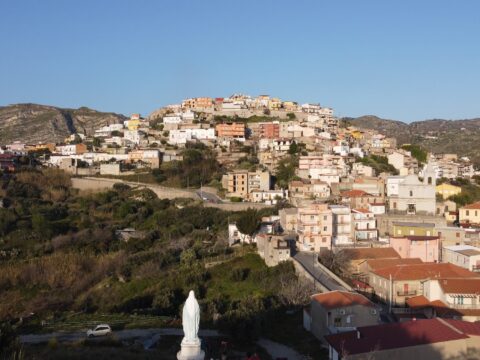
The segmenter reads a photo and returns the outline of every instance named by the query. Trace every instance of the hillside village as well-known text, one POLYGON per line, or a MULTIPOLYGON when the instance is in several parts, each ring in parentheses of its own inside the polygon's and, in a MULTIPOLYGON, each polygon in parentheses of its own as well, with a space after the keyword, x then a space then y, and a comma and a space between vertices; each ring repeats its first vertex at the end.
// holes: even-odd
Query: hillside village
POLYGON ((480 173, 468 158, 450 154, 434 154, 412 144, 402 144, 376 131, 342 124, 331 109, 317 104, 301 104, 264 95, 255 97, 237 94, 226 98, 205 97, 186 99, 180 104, 166 106, 145 117, 135 113, 122 123, 112 123, 98 128, 92 133, 73 133, 62 143, 26 143, 19 141, 1 145, 0 168, 5 173, 14 173, 26 167, 37 166, 62 169, 73 177, 94 183, 102 179, 124 180, 147 186, 154 185, 191 190, 205 206, 247 209, 273 207, 276 214, 264 218, 250 233, 241 233, 241 226, 232 221, 228 225, 228 244, 234 248, 253 243, 268 267, 292 260, 298 272, 313 282, 311 302, 303 311, 303 326, 328 348, 330 359, 360 359, 365 353, 376 352, 378 359, 386 359, 395 350, 398 359, 427 356, 433 351, 448 355, 474 348, 480 352, 480 192, 477 185, 480 173), (432 328, 444 329, 432 334, 432 328))

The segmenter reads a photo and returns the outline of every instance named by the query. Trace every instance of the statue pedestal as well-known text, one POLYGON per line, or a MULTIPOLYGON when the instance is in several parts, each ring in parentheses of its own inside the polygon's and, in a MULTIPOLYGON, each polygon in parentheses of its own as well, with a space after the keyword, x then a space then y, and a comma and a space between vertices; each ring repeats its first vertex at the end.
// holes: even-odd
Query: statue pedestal
POLYGON ((204 351, 201 350, 201 344, 199 339, 195 340, 197 341, 191 342, 187 342, 183 340, 181 344, 181 349, 177 354, 177 359, 180 360, 204 360, 205 355, 204 351))

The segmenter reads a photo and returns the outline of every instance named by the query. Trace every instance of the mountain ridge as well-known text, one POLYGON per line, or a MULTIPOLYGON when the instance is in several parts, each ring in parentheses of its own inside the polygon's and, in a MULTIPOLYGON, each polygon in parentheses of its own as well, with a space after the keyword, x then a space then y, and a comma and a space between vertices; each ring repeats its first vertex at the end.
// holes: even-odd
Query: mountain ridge
POLYGON ((398 145, 409 143, 419 145, 432 152, 439 153, 455 153, 461 156, 468 156, 476 165, 480 165, 480 118, 462 119, 457 120, 435 119, 429 119, 407 123, 397 120, 384 119, 373 115, 366 115, 354 118, 350 117, 340 118, 344 125, 351 125, 362 129, 373 129, 389 137, 393 137, 397 139, 398 145))
POLYGON ((74 133, 82 133, 90 136, 94 134, 95 129, 110 124, 124 121, 127 117, 121 114, 110 112, 103 112, 88 108, 83 106, 76 109, 56 107, 57 106, 28 103, 22 103, 20 104, 13 104, 4 106, 0 106, 0 143, 4 144, 16 141, 21 141, 29 143, 46 142, 61 142, 66 137, 74 133))

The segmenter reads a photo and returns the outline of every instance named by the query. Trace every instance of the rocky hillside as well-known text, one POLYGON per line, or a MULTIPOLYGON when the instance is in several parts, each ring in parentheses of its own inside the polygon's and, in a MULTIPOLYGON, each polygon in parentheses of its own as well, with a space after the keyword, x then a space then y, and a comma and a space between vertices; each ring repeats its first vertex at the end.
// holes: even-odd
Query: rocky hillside
POLYGON ((92 135, 97 128, 105 125, 124 121, 126 117, 118 114, 101 112, 84 107, 77 109, 66 109, 50 106, 31 104, 17 104, 0 107, 0 144, 6 144, 17 140, 29 143, 44 142, 61 142, 67 136, 73 133, 82 133, 88 135, 92 135))
POLYGON ((360 128, 371 129, 375 129, 389 137, 396 137, 398 144, 407 143, 418 144, 430 151, 438 153, 456 153, 461 156, 468 156, 478 165, 480 165, 480 118, 461 120, 450 120, 436 119, 413 122, 409 124, 399 121, 389 120, 370 115, 356 118, 342 118, 344 122, 360 128))

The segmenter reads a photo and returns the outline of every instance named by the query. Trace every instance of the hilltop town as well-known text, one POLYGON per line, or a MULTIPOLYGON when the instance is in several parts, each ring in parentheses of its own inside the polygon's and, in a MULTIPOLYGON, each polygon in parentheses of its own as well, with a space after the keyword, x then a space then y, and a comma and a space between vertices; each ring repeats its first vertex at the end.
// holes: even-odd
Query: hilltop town
MULTIPOLYGON (((168 105, 145 117, 136 113, 118 123, 113 118, 95 129, 71 134, 61 143, 17 141, 0 146, 0 169, 7 178, 31 169, 60 171, 67 174, 74 189, 86 192, 120 191, 121 187, 152 191, 159 199, 190 199, 201 209, 228 212, 224 222, 201 225, 205 242, 213 228, 226 232, 227 246, 234 252, 246 247, 260 256, 267 267, 277 267, 291 261, 297 276, 308 283, 308 301, 302 305, 303 326, 328 352, 329 359, 361 359, 365 354, 374 353, 377 359, 385 359, 394 351, 399 359, 411 358, 414 350, 419 358, 441 354, 442 358, 480 349, 480 173, 469 158, 452 153, 432 153, 418 145, 404 144, 373 129, 364 129, 339 120, 331 108, 316 104, 301 104, 265 95, 253 96, 237 94, 224 98, 201 97, 182 100, 181 104, 168 105)), ((116 239, 128 244, 129 239, 144 238, 146 227, 137 219, 129 223, 138 225, 115 229, 116 239)), ((15 222, 26 221, 11 204, 7 181, 0 198, 1 210, 17 212, 18 217, 0 229, 0 234, 6 238, 15 222)), ((14 259, 21 245, 1 241, 3 260, 14 259)), ((124 208, 120 220, 135 212, 132 208, 124 208)), ((55 236, 67 236, 60 231, 55 236)))

